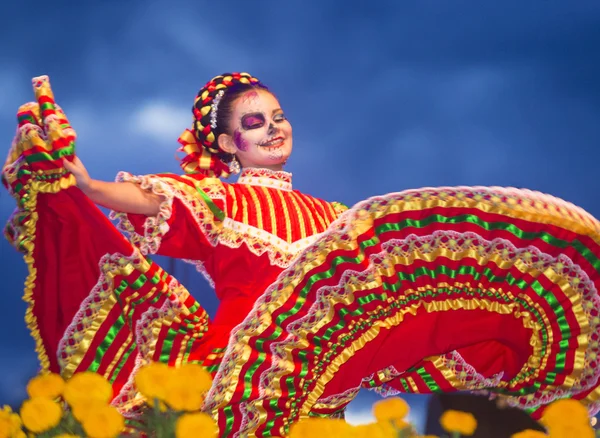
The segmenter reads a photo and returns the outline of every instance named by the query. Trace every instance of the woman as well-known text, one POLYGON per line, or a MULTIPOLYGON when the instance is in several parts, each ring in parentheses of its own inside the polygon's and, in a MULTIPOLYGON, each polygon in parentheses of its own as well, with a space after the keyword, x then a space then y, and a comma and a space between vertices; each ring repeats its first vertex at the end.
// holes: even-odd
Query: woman
POLYGON ((497 188, 445 188, 410 191, 371 198, 348 210, 292 190, 291 175, 282 171, 292 149, 292 130, 276 98, 254 78, 244 73, 219 75, 200 90, 193 107, 194 127, 181 136, 184 175, 151 175, 136 177, 121 172, 115 184, 92 180, 73 153, 74 133, 53 99, 46 77, 33 80, 38 101, 19 110, 20 129, 3 172, 5 183, 20 205, 9 225, 7 236, 24 252, 30 271, 25 294, 31 305, 27 317, 45 368, 62 372, 65 377, 90 368, 111 380, 117 395, 112 403, 129 412, 142 401, 131 383, 137 366, 149 361, 201 363, 216 375, 204 409, 216 416, 222 435, 282 436, 299 416, 339 414, 362 386, 389 392, 437 392, 491 390, 505 395, 509 402, 539 416, 539 407, 557 398, 573 396, 597 411, 598 300, 600 224, 584 211, 557 199, 532 192, 497 188), (156 253, 190 260, 213 282, 221 304, 210 326, 205 312, 178 282, 144 256, 156 253), (117 233, 91 202, 112 208, 131 244, 117 233), (244 169, 236 185, 219 181, 240 165, 244 169))

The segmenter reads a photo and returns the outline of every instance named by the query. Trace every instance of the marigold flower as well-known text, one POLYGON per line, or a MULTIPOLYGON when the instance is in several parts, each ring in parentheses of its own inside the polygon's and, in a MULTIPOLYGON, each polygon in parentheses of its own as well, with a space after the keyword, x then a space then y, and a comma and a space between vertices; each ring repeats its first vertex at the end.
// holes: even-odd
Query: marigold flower
POLYGON ((176 438, 195 438, 199 437, 214 438, 218 437, 218 427, 212 418, 207 414, 199 412, 200 413, 192 413, 184 414, 178 418, 175 428, 175 434, 176 438))
POLYGON ((291 427, 289 438, 313 438, 318 436, 342 438, 354 436, 354 427, 340 419, 313 417, 310 418, 305 418, 294 424, 291 427))
POLYGON ((31 432, 38 433, 46 431, 58 425, 62 417, 63 411, 61 407, 57 402, 44 398, 35 398, 24 401, 20 411, 22 421, 25 427, 31 432))
POLYGON ((380 422, 392 422, 397 429, 402 429, 408 427, 408 424, 402 420, 408 415, 410 408, 406 401, 398 397, 392 397, 376 402, 373 406, 373 416, 380 422))
POLYGON ((511 435, 511 438, 548 438, 548 435, 543 432, 535 430, 528 429, 511 435))
POLYGON ((57 435, 53 438, 82 438, 78 435, 71 434, 65 433, 64 433, 62 434, 57 435))
POLYGON ((554 438, 571 438, 575 437, 580 438, 595 438, 596 436, 594 429, 590 425, 574 424, 567 424, 565 420, 565 424, 555 425, 551 428, 549 428, 549 437, 554 438))
POLYGON ((195 411, 200 410, 204 401, 204 394, 184 381, 174 382, 166 387, 166 393, 164 397, 165 403, 175 411, 195 411))
POLYGON ((388 421, 384 422, 380 422, 360 425, 354 427, 354 438, 397 438, 398 432, 396 428, 388 421))
POLYGON ((212 385, 212 376, 202 365, 188 363, 181 366, 181 367, 174 369, 178 379, 184 380, 187 385, 191 385, 194 389, 202 393, 208 392, 212 385))
POLYGON ((440 423, 446 432, 456 432, 462 435, 469 436, 473 435, 477 427, 477 422, 472 414, 454 410, 447 410, 442 415, 440 419, 440 423))
POLYGON ((15 437, 19 433, 23 434, 21 427, 22 424, 19 415, 15 413, 13 413, 11 407, 5 405, 0 412, 0 438, 4 438, 15 437))
POLYGON ((39 375, 30 380, 27 386, 27 392, 30 398, 35 398, 39 397, 43 398, 54 399, 62 395, 65 385, 63 378, 59 375, 54 373, 46 374, 39 375))
POLYGON ((135 385, 142 395, 151 402, 157 399, 164 401, 167 389, 174 377, 174 369, 163 363, 157 362, 153 362, 139 369, 135 377, 135 385))
POLYGON ((118 436, 123 430, 125 426, 124 419, 114 406, 106 405, 96 405, 82 417, 81 423, 86 434, 91 438, 112 438, 118 436))
POLYGON ((541 419, 541 423, 551 430, 555 427, 565 425, 581 425, 589 427, 589 415, 585 406, 579 401, 571 399, 560 399, 550 404, 544 411, 541 419))
POLYGON ((86 398, 88 399, 81 398, 71 407, 71 411, 74 417, 81 423, 89 413, 95 410, 107 405, 104 401, 91 398, 86 398))
POLYGON ((98 374, 93 372, 82 372, 76 374, 67 381, 63 392, 63 396, 65 400, 71 407, 75 407, 78 403, 84 403, 88 400, 93 399, 107 404, 113 399, 113 390, 111 385, 105 378, 98 374))

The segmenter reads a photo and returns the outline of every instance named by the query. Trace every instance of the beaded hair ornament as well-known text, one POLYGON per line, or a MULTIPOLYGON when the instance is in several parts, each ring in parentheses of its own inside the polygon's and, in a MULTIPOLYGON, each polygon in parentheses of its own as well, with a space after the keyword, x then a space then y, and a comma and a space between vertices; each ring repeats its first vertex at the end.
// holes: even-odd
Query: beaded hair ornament
POLYGON ((200 173, 216 177, 229 177, 232 172, 228 163, 231 162, 231 156, 219 148, 216 136, 218 107, 227 89, 239 84, 252 85, 261 85, 259 80, 246 73, 228 73, 215 77, 204 86, 198 93, 192 109, 194 120, 192 128, 185 130, 178 140, 182 146, 177 150, 186 154, 180 161, 180 164, 185 173, 200 173))

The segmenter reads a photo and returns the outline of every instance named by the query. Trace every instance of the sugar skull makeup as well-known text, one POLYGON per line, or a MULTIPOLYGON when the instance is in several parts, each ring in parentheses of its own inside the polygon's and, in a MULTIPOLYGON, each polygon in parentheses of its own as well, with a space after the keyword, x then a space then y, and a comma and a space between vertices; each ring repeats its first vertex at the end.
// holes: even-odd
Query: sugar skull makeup
POLYGON ((234 105, 232 123, 232 136, 236 149, 235 153, 243 167, 254 167, 281 168, 291 153, 292 147, 292 129, 282 110, 278 101, 272 94, 264 90, 251 90, 239 97, 234 105))

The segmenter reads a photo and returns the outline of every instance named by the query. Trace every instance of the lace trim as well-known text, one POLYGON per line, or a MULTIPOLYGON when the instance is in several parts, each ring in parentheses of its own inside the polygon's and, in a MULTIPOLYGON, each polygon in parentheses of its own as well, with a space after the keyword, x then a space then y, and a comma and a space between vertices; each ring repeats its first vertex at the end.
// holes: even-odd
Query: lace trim
POLYGON ((334 410, 336 411, 343 407, 352 401, 356 397, 360 390, 362 386, 357 386, 359 387, 349 389, 341 393, 332 395, 322 399, 319 399, 313 406, 313 410, 334 410))
MULTIPOLYGON (((186 288, 173 277, 168 286, 168 293, 169 297, 160 308, 151 308, 142 314, 135 330, 135 338, 138 349, 134 368, 129 376, 127 381, 113 400, 111 404, 117 408, 121 413, 130 415, 147 400, 135 389, 134 380, 138 370, 143 366, 153 361, 154 348, 159 338, 155 335, 158 331, 153 330, 153 326, 162 324, 166 321, 171 322, 176 319, 190 314, 189 309, 182 304, 190 295, 186 288)), ((208 316, 204 311, 204 318, 200 318, 196 323, 197 333, 206 332, 208 328, 208 316)))
POLYGON ((144 259, 135 248, 131 256, 125 256, 119 253, 107 254, 101 258, 99 263, 100 277, 90 293, 83 301, 78 311, 59 342, 57 350, 58 361, 61 369, 68 379, 73 373, 73 365, 70 360, 80 348, 82 342, 96 320, 105 302, 113 293, 113 281, 110 274, 128 267, 139 266, 144 259))
POLYGON ((266 253, 269 255, 269 260, 272 265, 287 268, 295 259, 300 252, 315 242, 323 233, 316 234, 290 243, 271 233, 249 225, 226 218, 223 222, 223 227, 218 238, 219 243, 231 248, 238 248, 245 243, 251 253, 259 257, 266 253))
MULTIPOLYGON (((214 221, 212 213, 204 203, 196 196, 190 194, 173 184, 153 175, 133 176, 125 172, 119 172, 116 181, 132 182, 140 185, 143 190, 150 190, 166 199, 160 204, 159 213, 154 217, 149 217, 145 219, 143 235, 138 234, 125 213, 117 212, 111 212, 111 218, 119 221, 117 226, 128 235, 130 240, 135 246, 139 247, 142 254, 155 254, 159 249, 162 239, 169 231, 168 222, 172 214, 172 205, 174 197, 179 199, 193 215, 196 224, 213 247, 219 244, 235 249, 245 244, 250 252, 259 257, 267 252, 271 265, 287 268, 295 259, 299 253, 318 239, 322 234, 318 234, 290 243, 264 230, 226 218, 218 224, 214 221)), ((224 189, 208 185, 205 192, 213 199, 225 199, 224 189)), ((214 288, 214 282, 201 261, 191 260, 185 262, 192 263, 214 288)))
MULTIPOLYGON (((282 284, 290 283, 293 277, 302 275, 301 268, 333 241, 349 234, 354 222, 370 216, 368 210, 378 210, 393 202, 420 198, 425 199, 436 197, 442 200, 452 197, 486 201, 493 205, 501 203, 509 206, 518 204, 522 209, 528 209, 539 213, 540 208, 550 210, 573 221, 582 221, 595 230, 600 229, 597 221, 584 211, 568 203, 553 197, 534 192, 499 188, 488 189, 477 188, 457 188, 425 189, 372 198, 359 204, 342 215, 319 240, 300 255, 298 261, 281 274, 277 282, 270 286, 265 293, 256 303, 252 311, 244 321, 234 329, 223 361, 215 379, 219 384, 213 387, 207 398, 207 407, 212 410, 226 402, 223 389, 232 382, 236 368, 236 358, 242 354, 243 343, 240 338, 258 330, 262 325, 260 315, 269 312, 269 305, 278 298, 283 288, 282 284)), ((555 260, 554 266, 547 266, 567 275, 574 292, 583 298, 585 309, 595 309, 600 307, 596 289, 584 273, 567 257, 562 256, 555 260)), ((463 241, 471 243, 476 239, 480 242, 479 251, 484 251, 486 246, 498 250, 505 256, 519 257, 520 261, 526 264, 538 263, 549 265, 549 258, 533 248, 529 251, 525 250, 518 250, 509 242, 497 240, 492 242, 487 242, 474 235, 469 237, 465 233, 463 241)), ((584 375, 577 381, 571 391, 576 391, 591 387, 598 381, 598 375, 590 365, 597 356, 597 344, 586 350, 586 363, 584 375)), ((272 359, 273 364, 261 377, 261 395, 268 396, 269 390, 264 385, 277 380, 272 380, 276 375, 287 372, 286 368, 278 369, 279 363, 285 363, 284 358, 277 354, 272 359)), ((404 241, 398 241, 387 244, 385 252, 397 252, 403 243, 407 244, 409 249, 418 242, 421 249, 426 249, 426 242, 419 242, 419 237, 411 236, 404 241)), ((556 388, 533 394, 530 398, 533 404, 544 403, 546 398, 556 399, 556 388)), ((240 410, 245 419, 251 418, 258 419, 256 410, 247 403, 240 403, 240 410)), ((593 323, 592 312, 586 310, 586 315, 591 324, 591 339, 598 340, 598 323, 593 323)), ((304 320, 311 318, 316 309, 328 307, 326 301, 312 306, 304 320)), ((454 233, 454 239, 448 239, 452 248, 456 243, 457 233, 454 233)), ((340 293, 344 294, 344 277, 339 284, 340 293)), ((372 277, 374 267, 378 263, 374 261, 368 270, 372 277)), ((329 294, 318 293, 318 302, 329 294)), ((283 349, 274 346, 272 350, 277 353, 283 349)), ((381 260, 385 260, 385 254, 377 254, 381 260)))
POLYGON ((284 171, 272 171, 267 169, 249 168, 243 170, 241 175, 238 179, 238 184, 261 186, 278 189, 286 191, 292 191, 292 174, 284 171))
POLYGON ((134 176, 125 172, 120 172, 116 178, 116 182, 131 182, 139 185, 142 189, 151 191, 155 194, 166 198, 160 205, 158 214, 153 217, 147 217, 143 225, 144 231, 143 235, 138 234, 125 213, 112 211, 110 217, 118 220, 117 226, 128 235, 132 243, 139 248, 144 255, 157 253, 162 240, 169 230, 168 220, 171 218, 173 198, 177 198, 192 212, 197 225, 212 245, 216 246, 217 229, 212 218, 212 214, 207 206, 199 200, 172 184, 165 181, 161 178, 153 175, 134 176))

